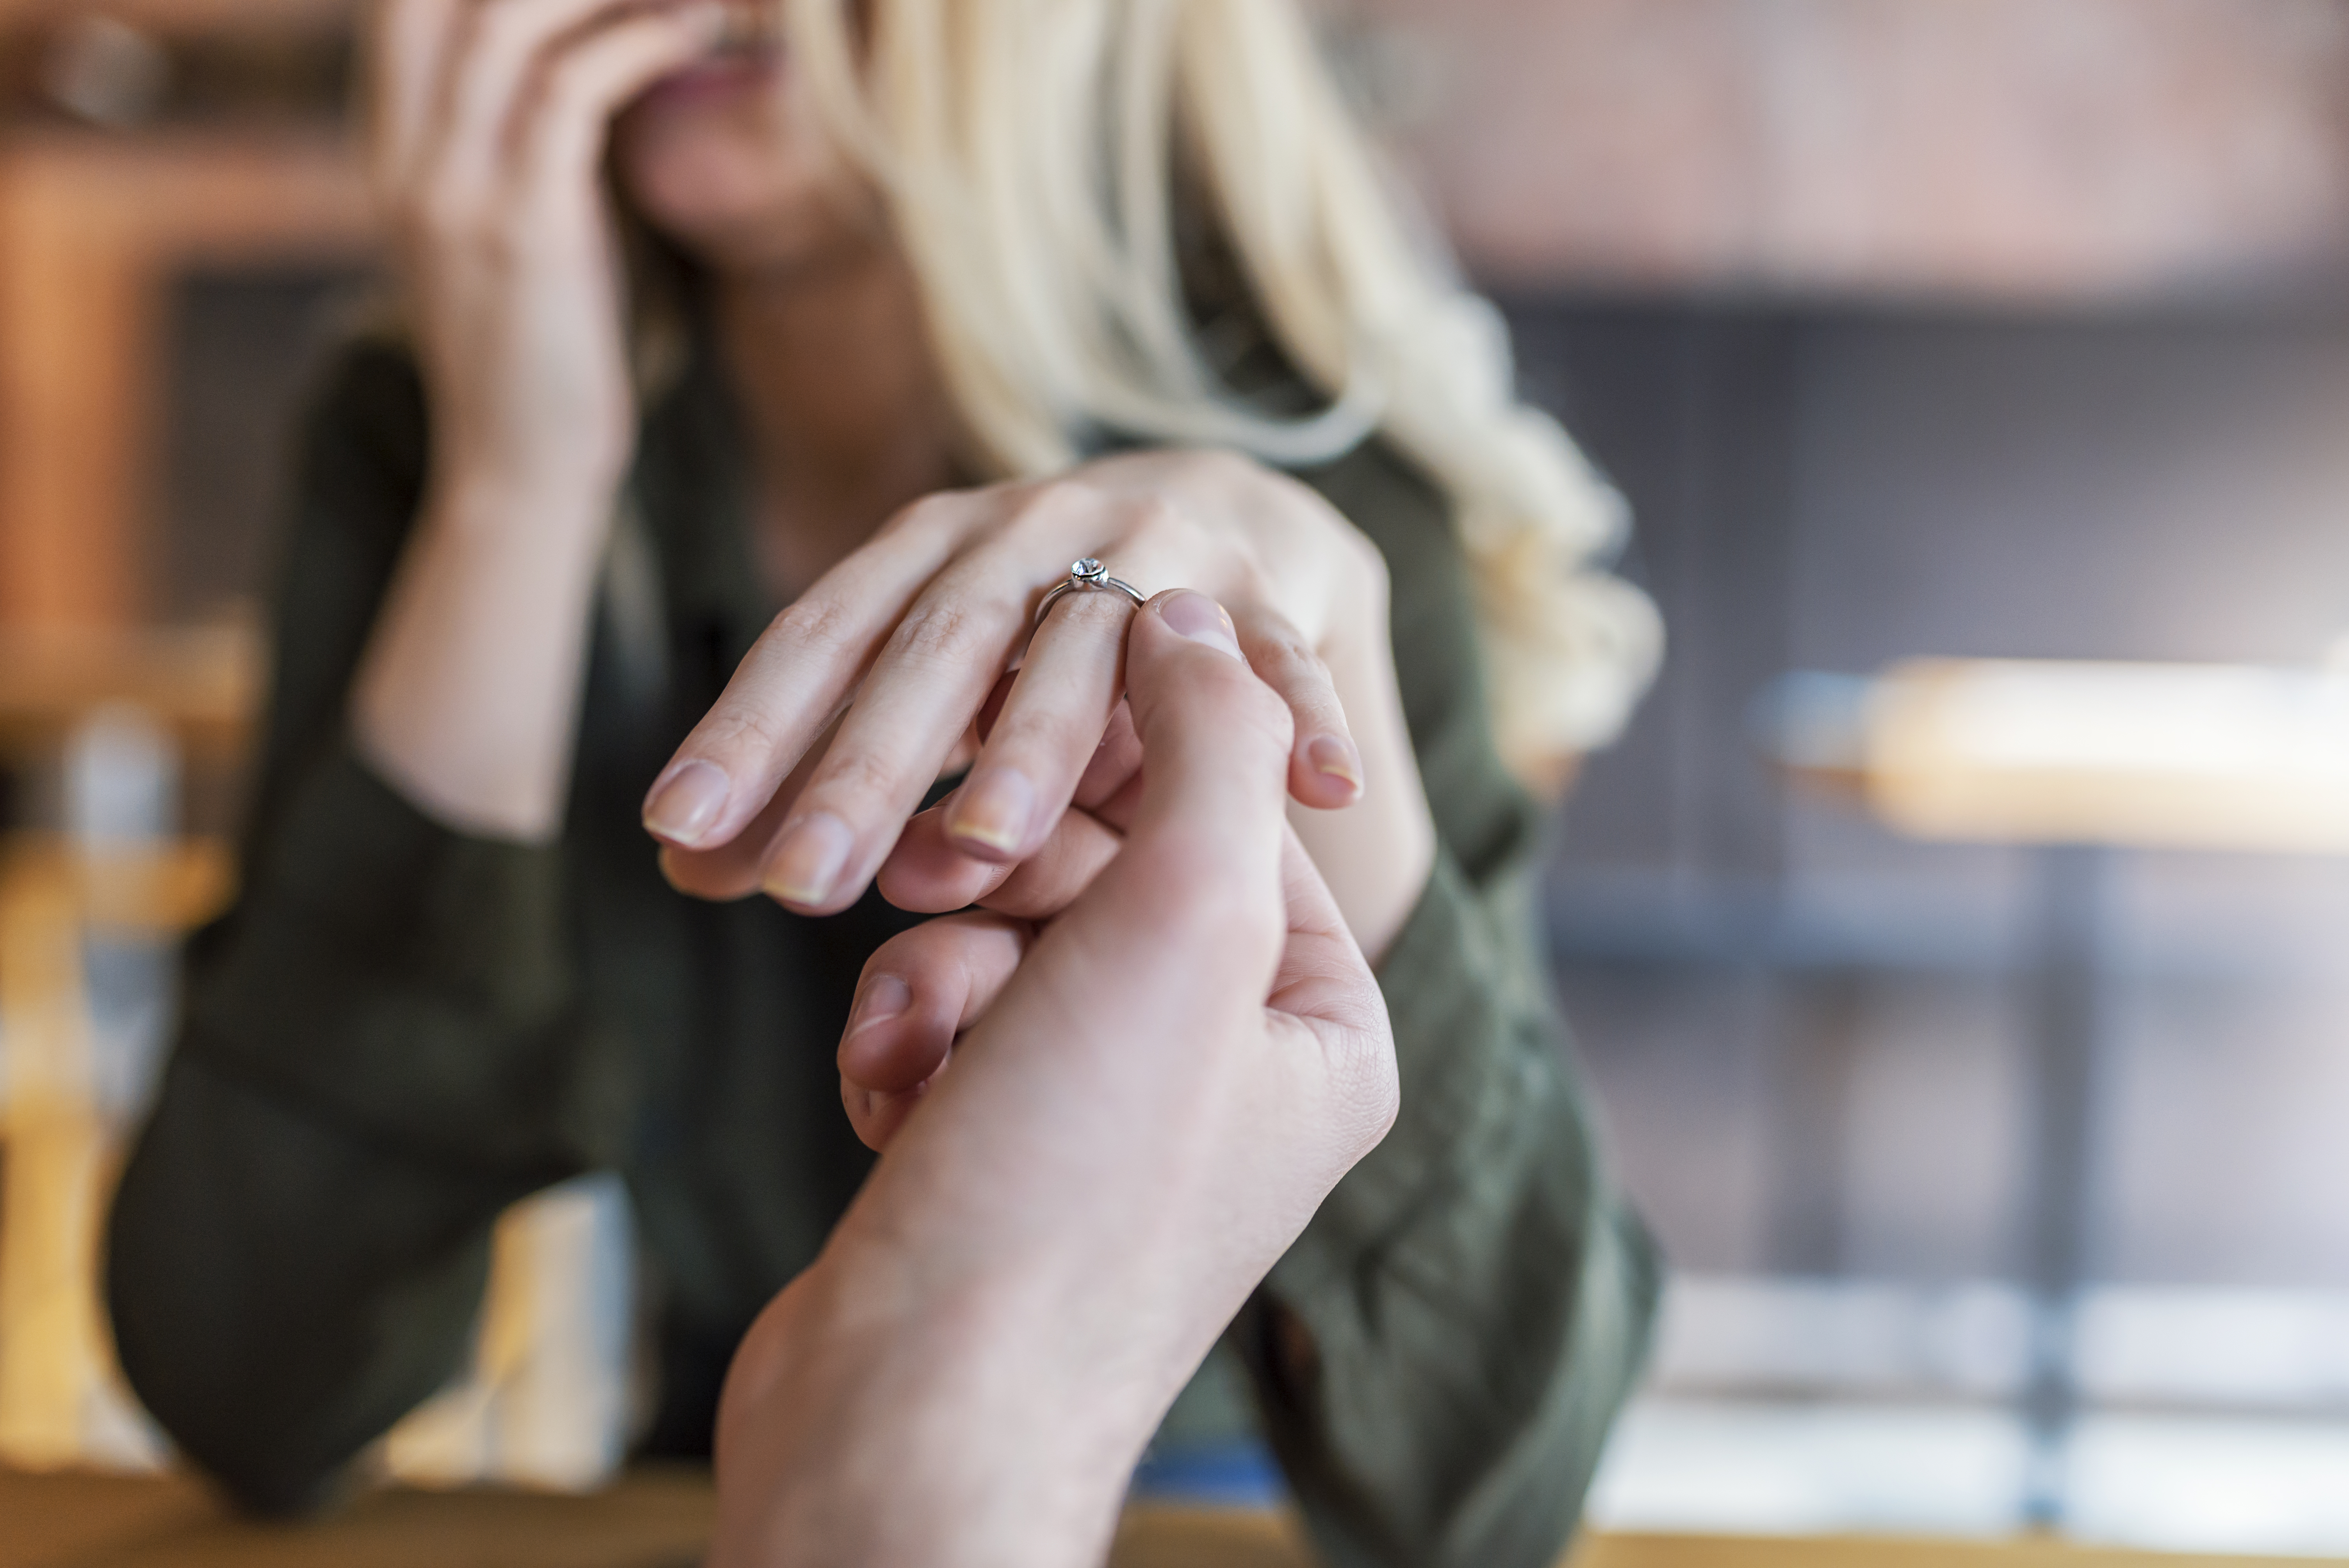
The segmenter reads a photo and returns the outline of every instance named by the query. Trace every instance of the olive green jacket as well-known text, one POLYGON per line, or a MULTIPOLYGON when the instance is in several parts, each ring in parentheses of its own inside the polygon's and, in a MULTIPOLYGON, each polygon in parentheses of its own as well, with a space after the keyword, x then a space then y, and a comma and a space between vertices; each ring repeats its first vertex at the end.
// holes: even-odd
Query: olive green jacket
MULTIPOLYGON (((584 1170, 625 1174, 656 1304, 660 1393, 645 1449, 706 1454, 723 1369, 755 1313, 813 1256, 870 1166, 839 1106, 833 1053, 863 961, 910 918, 873 897, 836 918, 802 919, 764 900, 698 903, 666 886, 637 814, 649 783, 769 619, 748 553, 746 445, 722 377, 704 357, 646 418, 630 496, 651 569, 601 597, 564 832, 544 847, 463 835, 425 815, 358 761, 346 739, 345 694, 419 506, 427 461, 425 402, 411 358, 396 346, 364 340, 342 353, 308 421, 274 624, 275 682, 235 907, 189 944, 182 1026, 112 1213, 109 1295, 124 1369, 184 1452, 255 1508, 310 1507, 356 1454, 462 1368, 484 1286, 492 1222, 506 1204, 584 1170)), ((1251 1409, 1331 1562, 1510 1568, 1552 1562, 1569 1537, 1608 1424, 1639 1367, 1658 1283, 1651 1248, 1606 1179, 1535 941, 1530 892, 1541 818, 1491 748, 1463 562, 1438 497, 1383 449, 1370 446, 1308 478, 1385 552, 1403 699, 1442 842, 1433 879, 1381 968, 1401 1061, 1402 1116, 1259 1290, 1175 1418, 1191 1428, 1251 1409), (1218 1401, 1210 1383, 1237 1365, 1253 1397, 1218 1401)))

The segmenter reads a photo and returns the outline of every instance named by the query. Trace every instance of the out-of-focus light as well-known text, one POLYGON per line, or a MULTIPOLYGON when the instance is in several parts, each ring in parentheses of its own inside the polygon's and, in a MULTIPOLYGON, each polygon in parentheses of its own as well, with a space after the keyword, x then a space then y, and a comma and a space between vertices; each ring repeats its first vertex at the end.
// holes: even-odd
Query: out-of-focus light
POLYGON ((1862 688, 1832 677, 1789 677, 1758 710, 1765 745, 1787 768, 1830 784, 1857 784, 1878 819, 1916 838, 2008 842, 2060 842, 2306 852, 2349 852, 2349 670, 1986 660, 1916 662, 1897 666, 1862 688))

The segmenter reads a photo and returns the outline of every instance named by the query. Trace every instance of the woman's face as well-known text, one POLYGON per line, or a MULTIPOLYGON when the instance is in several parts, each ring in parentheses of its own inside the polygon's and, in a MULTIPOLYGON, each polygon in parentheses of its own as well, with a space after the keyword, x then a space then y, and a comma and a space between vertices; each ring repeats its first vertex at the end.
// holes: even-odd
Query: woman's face
POLYGON ((873 242, 872 198, 833 152, 781 37, 773 0, 737 0, 737 25, 719 53, 655 85, 622 115, 613 129, 616 176, 628 202, 653 228, 720 271, 763 271, 805 264, 873 242))

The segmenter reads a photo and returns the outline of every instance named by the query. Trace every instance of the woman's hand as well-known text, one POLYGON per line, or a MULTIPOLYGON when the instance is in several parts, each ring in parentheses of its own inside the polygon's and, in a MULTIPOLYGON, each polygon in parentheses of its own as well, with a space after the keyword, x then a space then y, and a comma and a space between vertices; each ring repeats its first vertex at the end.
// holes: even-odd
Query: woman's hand
POLYGON ((537 841, 560 826, 594 586, 616 489, 630 456, 634 415, 614 226, 599 174, 611 117, 647 86, 713 47, 725 13, 719 5, 648 0, 387 0, 379 31, 376 170, 398 252, 430 407, 432 455, 425 503, 355 681, 351 707, 354 744, 378 773, 421 808, 460 830, 537 841))
POLYGON ((895 866, 884 890, 911 908, 954 909, 1050 845, 1072 801, 1090 805, 1122 788, 1139 764, 1130 723, 1120 717, 1128 602, 1112 591, 1068 594, 1028 640, 1036 603, 1072 560, 1090 555, 1146 591, 1184 586, 1222 601, 1179 600, 1175 614, 1223 614, 1252 668, 1285 702, 1295 724, 1287 787, 1307 812, 1299 826, 1365 948, 1380 951, 1425 881, 1433 839, 1394 686, 1383 563, 1373 546, 1308 488, 1235 456, 1158 451, 1105 459, 1054 480, 934 496, 902 513, 776 619, 657 783, 647 803, 646 825, 667 842, 663 864, 676 886, 704 897, 733 898, 758 889, 805 913, 833 913, 854 902, 889 859, 915 810, 986 714, 985 742, 960 789, 905 846, 921 864, 895 866), (1025 658, 1007 692, 999 684, 1025 645, 1025 658))
POLYGON ((635 425, 615 224, 600 173, 610 122, 620 108, 653 82, 709 52, 721 35, 726 9, 718 0, 388 0, 381 17, 374 174, 398 249, 431 399, 437 480, 491 485, 512 496, 595 488, 607 496, 626 465, 635 425))

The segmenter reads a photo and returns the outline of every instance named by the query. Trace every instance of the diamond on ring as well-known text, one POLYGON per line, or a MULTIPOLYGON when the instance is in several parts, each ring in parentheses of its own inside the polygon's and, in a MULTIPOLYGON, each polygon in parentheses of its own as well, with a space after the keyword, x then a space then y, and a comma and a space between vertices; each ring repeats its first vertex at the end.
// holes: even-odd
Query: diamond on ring
POLYGON ((1051 587, 1040 603, 1032 624, 1040 626, 1050 611, 1061 599, 1074 592, 1109 590, 1122 593, 1138 608, 1146 602, 1145 596, 1131 584, 1110 574, 1104 563, 1097 558, 1085 557, 1072 563, 1066 578, 1051 587))

